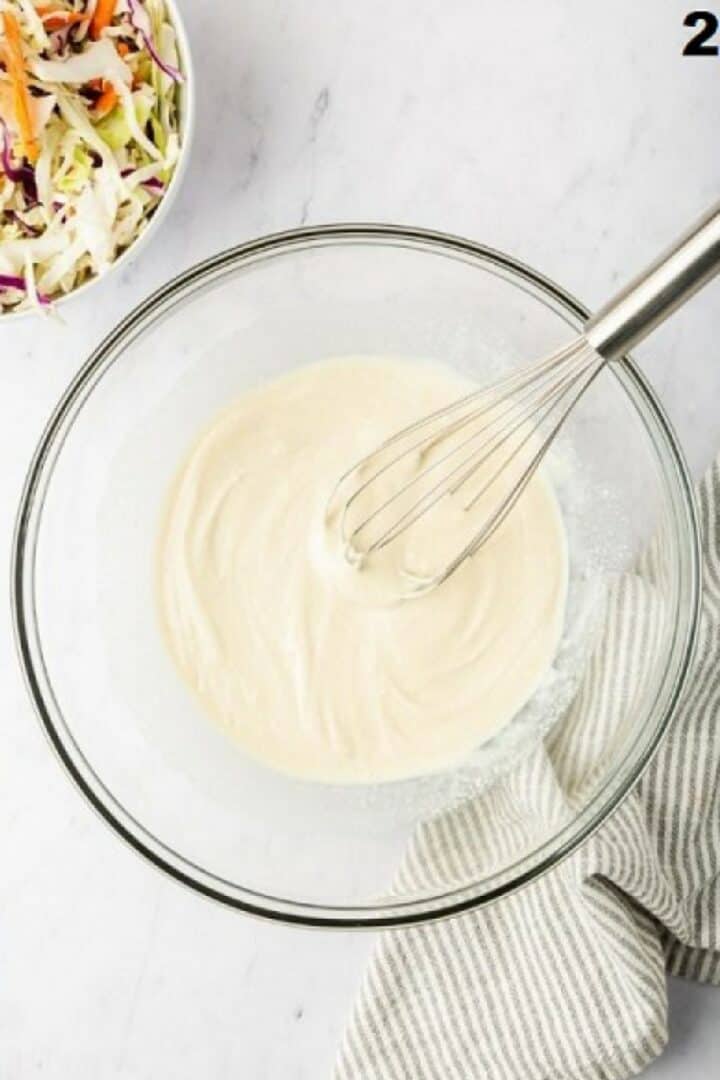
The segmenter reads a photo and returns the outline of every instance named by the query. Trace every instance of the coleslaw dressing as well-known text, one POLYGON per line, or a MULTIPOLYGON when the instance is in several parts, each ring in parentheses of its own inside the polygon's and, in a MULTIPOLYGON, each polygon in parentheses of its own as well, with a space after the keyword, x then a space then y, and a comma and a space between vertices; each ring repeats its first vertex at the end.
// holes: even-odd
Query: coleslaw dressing
MULTIPOLYGON (((399 600, 391 586, 387 563, 354 567, 346 561, 337 521, 327 515, 328 499, 340 475, 391 433, 464 393, 468 384, 446 368, 390 358, 347 358, 313 364, 247 392, 211 422, 182 463, 166 500, 157 551, 157 602, 162 633, 175 664, 202 708, 250 755, 269 766, 306 779, 338 783, 368 783, 400 779, 456 765, 503 726, 526 703, 550 667, 562 632, 567 582, 567 553, 563 524, 554 493, 541 473, 534 477, 511 514, 488 542, 439 588, 411 600, 399 600)), ((437 556, 437 539, 430 527, 411 530, 392 546, 394 560, 408 559, 430 571, 437 556)), ((454 528, 450 513, 444 529, 454 528)))

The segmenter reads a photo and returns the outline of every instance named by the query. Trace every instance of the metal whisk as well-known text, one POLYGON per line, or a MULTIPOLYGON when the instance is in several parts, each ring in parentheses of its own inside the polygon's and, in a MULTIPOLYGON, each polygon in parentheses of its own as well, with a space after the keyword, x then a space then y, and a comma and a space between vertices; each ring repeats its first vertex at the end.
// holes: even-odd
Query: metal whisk
POLYGON ((410 592, 423 592, 440 584, 485 543, 509 514, 541 462, 566 417, 607 361, 619 359, 720 271, 720 203, 676 242, 673 246, 587 322, 581 335, 566 347, 419 420, 391 437, 341 477, 328 505, 328 513, 337 515, 349 560, 360 562, 391 544, 448 495, 458 495, 464 511, 482 507, 482 513, 469 539, 433 576, 413 580, 410 592))

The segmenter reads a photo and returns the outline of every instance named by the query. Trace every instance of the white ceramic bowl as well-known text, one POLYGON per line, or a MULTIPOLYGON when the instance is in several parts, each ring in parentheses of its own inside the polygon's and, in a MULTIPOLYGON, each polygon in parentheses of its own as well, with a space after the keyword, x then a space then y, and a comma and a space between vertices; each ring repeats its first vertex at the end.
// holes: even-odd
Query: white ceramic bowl
MULTIPOLYGON (((98 284, 104 281, 121 266, 127 266, 146 246, 149 240, 156 235, 178 193, 188 163, 195 125, 195 78, 188 36, 183 20, 175 0, 164 0, 177 37, 179 68, 185 80, 179 87, 178 110, 180 141, 180 152, 178 161, 165 194, 153 216, 144 230, 130 246, 118 256, 106 271, 90 278, 81 285, 53 301, 55 308, 85 293, 98 284)), ((29 316, 37 317, 37 312, 31 307, 22 310, 0 313, 0 323, 29 316)))

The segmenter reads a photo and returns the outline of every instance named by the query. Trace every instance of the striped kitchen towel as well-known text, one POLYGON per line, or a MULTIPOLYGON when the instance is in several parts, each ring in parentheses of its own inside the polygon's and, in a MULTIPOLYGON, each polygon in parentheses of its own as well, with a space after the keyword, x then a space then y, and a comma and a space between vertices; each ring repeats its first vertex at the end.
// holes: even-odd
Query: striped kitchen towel
MULTIPOLYGON (((492 906, 442 922, 383 933, 344 1038, 336 1068, 336 1080, 623 1080, 640 1072, 663 1050, 667 1037, 666 971, 720 986, 720 458, 700 486, 699 501, 704 541, 703 600, 696 662, 675 722, 641 781, 610 819, 578 852, 529 887, 492 906)), ((402 886, 426 886, 502 859, 502 846, 537 835, 537 820, 563 813, 577 798, 622 717, 623 685, 637 684, 652 653, 659 593, 651 549, 638 573, 625 575, 610 601, 600 664, 591 664, 574 708, 546 743, 487 793, 421 828, 402 870, 402 886)))

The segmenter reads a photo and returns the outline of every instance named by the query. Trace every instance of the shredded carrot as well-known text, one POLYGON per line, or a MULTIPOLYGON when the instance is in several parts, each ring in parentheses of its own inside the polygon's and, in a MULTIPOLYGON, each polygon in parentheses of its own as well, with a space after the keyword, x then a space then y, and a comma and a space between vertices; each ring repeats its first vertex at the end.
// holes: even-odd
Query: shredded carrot
POLYGON ((56 7, 52 5, 38 5, 36 10, 42 21, 45 28, 52 31, 75 25, 88 20, 89 16, 84 13, 56 7))
POLYGON ((24 154, 31 163, 35 163, 39 155, 39 146, 33 130, 32 115, 30 107, 28 86, 22 47, 20 28, 16 17, 6 9, 2 14, 6 45, 4 54, 8 74, 11 82, 13 98, 13 105, 23 147, 24 154))
MULTIPOLYGON (((130 53, 130 48, 127 42, 119 40, 116 45, 117 52, 122 59, 126 58, 130 53)), ((135 74, 132 81, 132 88, 135 89, 139 88, 142 84, 142 80, 139 75, 135 74)))
POLYGON ((97 0, 97 2, 90 26, 90 36, 94 39, 99 38, 103 30, 111 23, 114 13, 116 0, 97 0))
POLYGON ((108 114, 115 106, 119 100, 117 92, 110 82, 103 81, 103 86, 102 93, 93 106, 93 111, 98 117, 102 117, 108 114))

